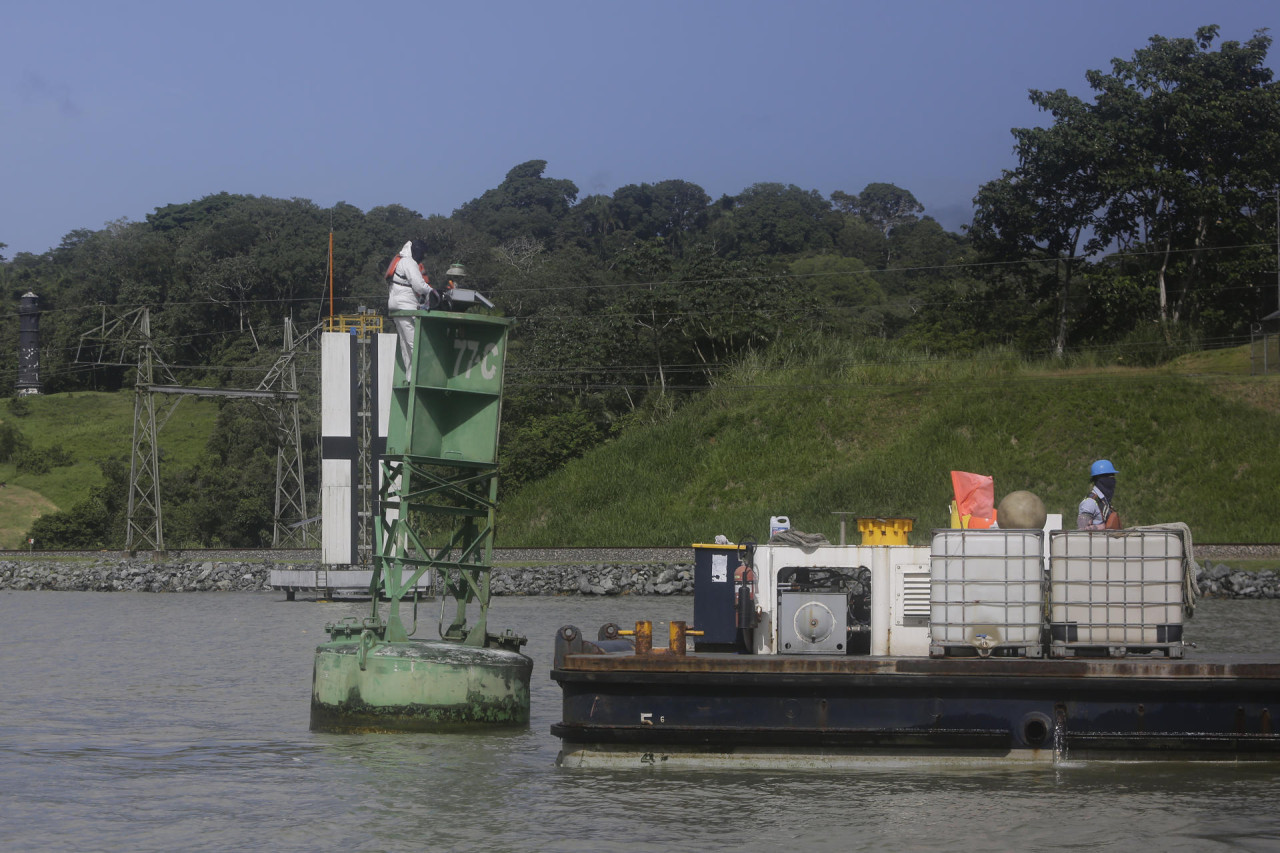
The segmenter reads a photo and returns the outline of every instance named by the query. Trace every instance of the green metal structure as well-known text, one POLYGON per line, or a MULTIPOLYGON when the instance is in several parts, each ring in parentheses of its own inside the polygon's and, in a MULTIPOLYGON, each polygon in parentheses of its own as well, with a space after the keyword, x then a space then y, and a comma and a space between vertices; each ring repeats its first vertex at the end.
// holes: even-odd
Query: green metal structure
POLYGON ((407 372, 397 363, 375 529, 376 553, 371 588, 376 619, 379 597, 391 602, 382 638, 393 643, 409 638, 400 616, 398 603, 416 592, 420 579, 429 572, 444 604, 454 604, 448 627, 441 622, 440 638, 473 646, 518 649, 524 638, 490 634, 487 625, 497 489, 497 453, 507 335, 510 319, 461 313, 413 311, 415 332, 412 361, 407 372))
POLYGON ((310 728, 329 731, 384 730, 416 731, 482 724, 527 725, 529 718, 529 682, 533 661, 518 652, 527 639, 510 633, 490 633, 488 623, 497 487, 497 453, 507 335, 510 319, 450 311, 395 312, 393 316, 413 316, 415 331, 413 353, 409 367, 397 363, 378 495, 370 615, 325 626, 331 640, 316 649, 310 728), (440 599, 437 638, 416 638, 423 578, 440 599), (411 600, 413 621, 406 627, 400 609, 411 600))

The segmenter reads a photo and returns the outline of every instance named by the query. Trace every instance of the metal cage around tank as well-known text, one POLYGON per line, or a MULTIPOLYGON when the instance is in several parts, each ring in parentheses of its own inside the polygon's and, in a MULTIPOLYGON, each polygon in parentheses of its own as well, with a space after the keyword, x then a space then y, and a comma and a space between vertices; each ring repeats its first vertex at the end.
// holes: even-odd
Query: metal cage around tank
POLYGON ((1087 655, 1121 656, 1134 653, 1162 653, 1170 657, 1181 657, 1184 598, 1184 542, 1181 533, 1172 529, 1136 528, 1118 531, 1056 531, 1050 535, 1049 605, 1050 615, 1050 656, 1059 657, 1087 655))
POLYGON ((933 532, 931 551, 930 606, 931 656, 1004 655, 1040 657, 1043 652, 1045 585, 1042 530, 940 529, 933 532))

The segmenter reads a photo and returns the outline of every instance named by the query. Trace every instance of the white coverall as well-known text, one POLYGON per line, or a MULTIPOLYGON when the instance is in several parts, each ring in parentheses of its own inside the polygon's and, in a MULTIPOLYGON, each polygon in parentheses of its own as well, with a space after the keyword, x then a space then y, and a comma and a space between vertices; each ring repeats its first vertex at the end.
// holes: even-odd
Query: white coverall
MULTIPOLYGON (((401 249, 389 290, 388 311, 409 310, 416 310, 420 308, 420 302, 426 303, 431 289, 412 256, 412 240, 401 249)), ((393 319, 399 339, 399 352, 402 365, 407 373, 411 363, 413 343, 413 319, 408 317, 397 317, 393 319)))

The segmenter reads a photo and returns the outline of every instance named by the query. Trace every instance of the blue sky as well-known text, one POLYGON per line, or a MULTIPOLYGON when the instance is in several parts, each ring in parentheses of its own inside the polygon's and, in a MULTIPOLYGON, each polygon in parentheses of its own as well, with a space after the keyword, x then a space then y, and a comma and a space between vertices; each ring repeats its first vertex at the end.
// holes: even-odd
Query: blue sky
POLYGON ((546 176, 574 180, 583 196, 632 183, 682 179, 701 185, 712 197, 739 192, 755 182, 776 181, 822 192, 857 192, 870 182, 891 182, 912 191, 934 217, 953 230, 967 221, 977 187, 1012 165, 1010 128, 1044 123, 1027 99, 1027 89, 1064 89, 1087 96, 1084 73, 1144 46, 1151 35, 1189 36, 1202 24, 1219 23, 1223 39, 1246 40, 1260 27, 1280 36, 1280 4, 1272 0, 1111 0, 1103 2, 733 0, 384 2, 73 2, 17 0, 6 7, 0 38, 0 229, 5 254, 46 251, 76 228, 100 229, 112 219, 141 220, 156 208, 222 191, 370 207, 392 203, 443 215, 500 183, 509 168, 533 158, 549 161, 546 176))

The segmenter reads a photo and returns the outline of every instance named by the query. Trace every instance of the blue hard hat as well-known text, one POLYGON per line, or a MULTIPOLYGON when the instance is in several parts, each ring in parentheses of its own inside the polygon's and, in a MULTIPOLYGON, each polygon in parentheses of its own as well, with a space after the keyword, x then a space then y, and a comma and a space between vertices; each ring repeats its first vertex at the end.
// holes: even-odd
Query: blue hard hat
POLYGON ((1094 462, 1090 468, 1090 473, 1091 477, 1095 477, 1108 474, 1117 474, 1118 472, 1109 460, 1102 459, 1094 462))

